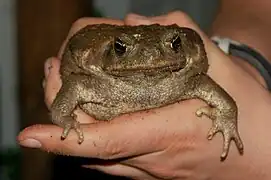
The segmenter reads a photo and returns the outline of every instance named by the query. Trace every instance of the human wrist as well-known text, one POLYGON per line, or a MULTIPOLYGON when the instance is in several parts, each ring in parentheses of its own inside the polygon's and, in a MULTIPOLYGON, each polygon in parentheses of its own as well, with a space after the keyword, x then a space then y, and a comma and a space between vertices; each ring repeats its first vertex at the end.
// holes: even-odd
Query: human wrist
MULTIPOLYGON (((250 50, 246 45, 243 49, 243 45, 238 46, 238 42, 231 42, 231 40, 227 40, 228 38, 224 39, 224 38, 221 39, 217 37, 213 37, 213 40, 221 50, 225 52, 225 54, 221 55, 220 59, 223 59, 223 61, 230 61, 236 66, 240 68, 239 70, 246 72, 248 76, 249 76, 255 80, 262 86, 266 88, 268 88, 269 84, 269 73, 267 66, 264 66, 266 60, 261 55, 257 55, 257 52, 250 50), (226 56, 228 58, 226 58, 222 56, 226 56), (257 56, 254 55, 256 54, 257 56)), ((228 64, 225 62, 223 63, 219 62, 222 64, 228 64)), ((221 69, 221 64, 219 69, 221 69)))
POLYGON ((233 62, 235 62, 237 66, 241 67, 243 71, 244 70, 246 72, 261 85, 266 88, 267 88, 267 85, 265 80, 258 70, 246 61, 244 59, 234 56, 230 56, 230 58, 231 58, 233 62))
POLYGON ((260 0, 256 2, 253 0, 241 0, 237 1, 233 0, 222 0, 220 8, 216 17, 213 23, 209 32, 209 36, 220 36, 229 38, 247 45, 258 51, 266 58, 271 60, 271 53, 269 49, 270 45, 270 40, 271 36, 269 32, 270 32, 271 28, 271 21, 268 15, 271 16, 271 1, 267 0, 260 0))
MULTIPOLYGON (((267 0, 260 0, 256 2, 253 0, 241 0, 237 1, 233 0, 222 0, 218 13, 211 27, 210 31, 208 35, 212 37, 217 36, 224 38, 228 38, 235 41, 239 42, 245 45, 250 47, 259 53, 271 63, 271 53, 269 49, 270 45, 270 40, 271 36, 269 32, 270 32, 271 28, 271 22, 269 18, 265 18, 268 16, 267 14, 271 15, 271 1, 267 0)), ((266 88, 267 86, 262 74, 259 69, 249 64, 246 59, 242 59, 234 56, 230 56, 233 62, 243 70, 250 76, 266 88)))

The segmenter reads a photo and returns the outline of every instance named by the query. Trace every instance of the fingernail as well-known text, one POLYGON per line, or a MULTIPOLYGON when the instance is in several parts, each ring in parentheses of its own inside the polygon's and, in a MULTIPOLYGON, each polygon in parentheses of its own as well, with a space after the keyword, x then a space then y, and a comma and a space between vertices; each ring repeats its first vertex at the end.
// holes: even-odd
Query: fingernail
POLYGON ((33 148, 41 148, 41 146, 42 146, 40 142, 35 139, 25 139, 27 140, 20 141, 19 144, 26 147, 33 148))
POLYGON ((48 58, 45 63, 45 77, 47 78, 49 74, 52 67, 52 58, 48 58))

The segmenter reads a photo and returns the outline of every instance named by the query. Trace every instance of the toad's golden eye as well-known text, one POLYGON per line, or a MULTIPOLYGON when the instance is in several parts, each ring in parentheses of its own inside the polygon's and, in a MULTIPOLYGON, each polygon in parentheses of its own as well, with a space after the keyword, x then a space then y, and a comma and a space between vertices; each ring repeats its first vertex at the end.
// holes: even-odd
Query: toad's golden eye
POLYGON ((116 54, 120 56, 124 54, 126 51, 127 47, 126 46, 121 39, 117 38, 116 39, 114 43, 114 50, 116 54))
POLYGON ((171 42, 171 48, 176 52, 178 52, 181 46, 181 38, 177 35, 175 36, 174 37, 171 42))

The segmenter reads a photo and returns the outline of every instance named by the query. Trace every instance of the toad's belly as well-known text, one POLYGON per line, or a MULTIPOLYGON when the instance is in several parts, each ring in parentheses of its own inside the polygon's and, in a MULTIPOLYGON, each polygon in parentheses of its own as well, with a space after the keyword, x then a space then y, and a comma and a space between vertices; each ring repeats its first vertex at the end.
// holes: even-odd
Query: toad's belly
POLYGON ((162 82, 155 84, 148 83, 150 84, 145 83, 144 86, 140 85, 130 85, 120 84, 110 85, 102 91, 96 90, 96 92, 101 97, 99 102, 92 101, 79 105, 82 110, 88 114, 96 119, 105 120, 109 120, 113 118, 122 114, 129 113, 156 108, 168 105, 179 101, 184 98, 184 93, 183 84, 179 82, 172 81, 162 82))

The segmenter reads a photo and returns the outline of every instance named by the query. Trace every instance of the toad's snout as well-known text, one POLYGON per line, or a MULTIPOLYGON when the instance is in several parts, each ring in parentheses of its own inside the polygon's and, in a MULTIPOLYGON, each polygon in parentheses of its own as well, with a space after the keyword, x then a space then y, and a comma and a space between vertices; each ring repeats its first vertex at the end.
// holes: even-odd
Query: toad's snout
POLYGON ((161 49, 159 48, 155 48, 151 47, 153 48, 143 47, 145 48, 141 48, 139 51, 140 56, 138 56, 142 58, 139 58, 147 64, 153 64, 158 63, 156 62, 163 59, 163 53, 161 49))

